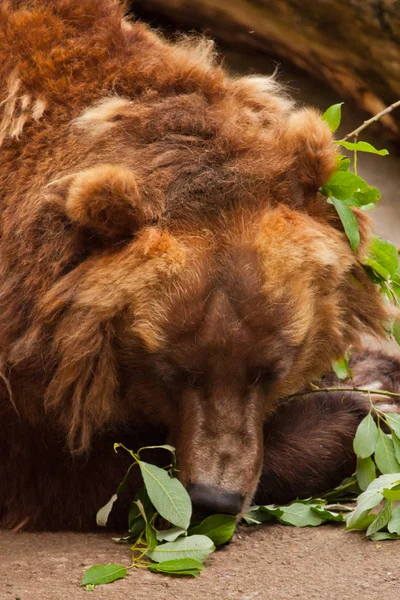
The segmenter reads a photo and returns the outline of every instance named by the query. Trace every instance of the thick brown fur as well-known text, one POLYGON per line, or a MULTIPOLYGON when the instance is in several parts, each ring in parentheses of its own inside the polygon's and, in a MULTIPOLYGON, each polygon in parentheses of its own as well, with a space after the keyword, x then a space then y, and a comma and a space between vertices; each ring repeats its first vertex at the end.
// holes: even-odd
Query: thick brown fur
MULTIPOLYGON (((319 495, 339 485, 344 478, 352 474, 356 467, 356 457, 353 450, 353 442, 358 423, 370 412, 370 398, 385 412, 400 413, 400 402, 395 397, 351 392, 320 392, 302 396, 294 400, 283 402, 264 427, 264 463, 259 485, 255 499, 257 503, 285 503, 291 501, 297 497, 302 498, 319 495)), ((400 393, 400 357, 383 351, 372 350, 354 354, 351 360, 352 377, 344 381, 339 380, 332 371, 319 383, 319 387, 351 388, 351 387, 400 393)))
POLYGON ((382 336, 385 308, 359 262, 368 244, 370 224, 364 213, 357 212, 362 241, 357 254, 352 253, 337 216, 318 191, 336 166, 336 149, 329 130, 315 110, 296 110, 271 78, 232 78, 216 63, 211 42, 187 37, 170 44, 140 23, 128 22, 118 0, 6 0, 0 7, 0 126, 1 160, 0 366, 2 385, 0 400, 0 479, 0 525, 31 528, 91 528, 96 508, 107 500, 121 474, 112 453, 112 442, 122 440, 135 448, 148 428, 155 427, 176 445, 182 482, 198 482, 243 495, 248 503, 256 488, 263 460, 263 427, 278 399, 295 391, 328 369, 350 344, 357 346, 363 332, 382 336))

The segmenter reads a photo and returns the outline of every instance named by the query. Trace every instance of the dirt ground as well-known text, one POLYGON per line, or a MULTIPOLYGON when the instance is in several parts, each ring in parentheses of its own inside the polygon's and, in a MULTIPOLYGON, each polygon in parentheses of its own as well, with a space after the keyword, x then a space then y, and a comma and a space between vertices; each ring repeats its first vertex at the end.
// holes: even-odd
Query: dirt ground
POLYGON ((398 597, 400 574, 393 557, 397 542, 369 542, 356 533, 347 533, 339 526, 327 526, 303 529, 267 524, 259 528, 241 529, 236 540, 210 557, 206 568, 197 580, 190 578, 173 578, 145 571, 131 570, 126 579, 98 587, 91 593, 77 586, 84 571, 90 565, 113 563, 129 565, 129 547, 115 544, 107 534, 26 534, 2 533, 0 537, 0 600, 76 600, 93 597, 114 600, 171 600, 177 598, 181 600, 290 600, 294 599, 309 600, 383 600, 398 597))
MULTIPOLYGON (((365 540, 358 534, 345 533, 341 527, 325 526, 313 529, 299 529, 277 525, 266 525, 260 528, 241 530, 235 542, 210 557, 207 568, 198 579, 175 579, 138 570, 130 571, 127 579, 96 588, 95 592, 87 592, 77 586, 86 568, 94 564, 119 563, 129 565, 129 551, 127 547, 114 544, 108 534, 16 534, 9 532, 0 532, 0 600, 78 600, 87 596, 115 600, 131 598, 135 600, 199 599, 272 600, 312 599, 325 600, 384 600, 399 596, 400 573, 393 558, 400 548, 397 542, 372 543, 365 540)), ((393 153, 385 158, 366 156, 360 160, 360 170, 370 183, 380 188, 384 198, 374 217, 379 233, 400 245, 400 203, 397 198, 400 187, 399 157, 393 153)), ((303 78, 286 67, 280 67, 281 79, 288 83, 291 92, 299 100, 324 108, 341 100, 318 83, 303 78)), ((276 65, 265 57, 244 57, 233 53, 227 58, 236 71, 272 71, 276 65)), ((348 132, 362 122, 365 117, 349 105, 345 113, 343 132, 348 132)), ((373 134, 365 137, 380 147, 386 145, 373 134)))

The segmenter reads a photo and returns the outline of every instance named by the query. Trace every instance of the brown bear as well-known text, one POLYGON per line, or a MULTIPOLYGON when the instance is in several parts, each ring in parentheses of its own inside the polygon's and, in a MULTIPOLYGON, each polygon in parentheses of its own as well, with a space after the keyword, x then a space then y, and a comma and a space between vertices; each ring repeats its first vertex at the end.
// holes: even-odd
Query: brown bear
POLYGON ((176 447, 181 479, 200 509, 239 514, 254 496, 264 466, 258 499, 281 499, 279 489, 287 483, 286 498, 314 491, 341 478, 344 463, 351 469, 351 437, 366 406, 361 398, 318 400, 308 397, 274 411, 277 400, 297 391, 328 368, 351 345, 358 346, 361 334, 383 335, 384 304, 360 263, 369 237, 369 220, 357 212, 362 240, 358 253, 352 252, 335 212, 318 191, 336 167, 336 148, 329 129, 315 110, 296 109, 271 77, 231 77, 217 64, 210 41, 185 37, 171 44, 142 24, 126 20, 126 8, 116 0, 4 0, 0 9, 0 193, 1 197, 0 328, 0 526, 30 529, 93 529, 96 510, 109 499, 126 468, 126 461, 113 453, 112 444, 121 441, 131 447, 167 440, 176 447), (289 448, 297 433, 305 432, 303 443, 289 448), (322 450, 321 435, 328 441, 322 450))

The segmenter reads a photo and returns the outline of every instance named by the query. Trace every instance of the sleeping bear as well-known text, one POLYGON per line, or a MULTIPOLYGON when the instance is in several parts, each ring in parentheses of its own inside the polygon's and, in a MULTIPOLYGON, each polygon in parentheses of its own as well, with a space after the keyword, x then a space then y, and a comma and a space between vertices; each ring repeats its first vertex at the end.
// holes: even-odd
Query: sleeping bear
MULTIPOLYGON (((126 461, 113 453, 113 442, 123 442, 131 448, 167 441, 176 447, 180 478, 199 510, 239 515, 251 501, 283 501, 325 490, 353 470, 352 437, 369 404, 361 396, 323 393, 306 396, 289 403, 278 402, 327 372, 350 345, 358 348, 363 333, 383 337, 386 309, 375 286, 369 281, 359 260, 368 246, 370 223, 364 212, 356 212, 362 239, 358 252, 352 252, 335 211, 318 191, 336 167, 336 147, 329 129, 315 110, 296 109, 271 77, 230 77, 216 61, 211 41, 188 37, 169 43, 142 24, 126 19, 126 7, 116 0, 5 0, 0 7, 0 194, 1 198, 0 281, 0 526, 18 529, 94 529, 96 510, 110 498, 126 469, 126 461)), ((397 362, 387 358, 391 370, 398 370, 397 362)))

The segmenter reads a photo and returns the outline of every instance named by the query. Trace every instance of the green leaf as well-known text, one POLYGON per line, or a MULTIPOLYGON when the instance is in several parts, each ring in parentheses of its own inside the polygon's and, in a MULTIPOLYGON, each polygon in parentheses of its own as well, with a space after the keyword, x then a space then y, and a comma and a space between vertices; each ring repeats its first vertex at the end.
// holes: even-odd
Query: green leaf
POLYGON ((346 518, 346 529, 365 529, 366 520, 371 516, 374 520, 376 515, 368 515, 369 511, 380 503, 383 498, 383 490, 386 488, 391 489, 400 483, 400 474, 384 474, 373 480, 366 490, 359 495, 357 499, 357 505, 354 511, 346 518))
POLYGON ((147 492, 152 503, 161 516, 174 525, 187 530, 190 522, 192 507, 190 498, 185 488, 178 479, 171 478, 165 470, 140 460, 139 465, 147 492))
POLYGON ((156 533, 152 525, 148 522, 146 522, 145 528, 145 532, 146 542, 148 546, 149 549, 152 550, 156 548, 157 544, 157 540, 156 533))
POLYGON ((369 536, 384 528, 388 523, 391 519, 393 506, 391 500, 385 500, 385 501, 381 510, 378 514, 374 520, 369 526, 366 532, 366 535, 369 536))
POLYGON ((165 563, 152 563, 151 566, 149 564, 149 570, 174 577, 189 576, 196 578, 200 577, 200 571, 195 569, 188 570, 184 570, 172 572, 168 570, 163 570, 161 566, 165 563))
POLYGON ((323 523, 325 519, 320 517, 312 510, 312 506, 299 502, 295 502, 287 506, 281 506, 282 515, 278 519, 285 524, 293 525, 298 527, 317 526, 323 523))
POLYGON ((400 345, 400 318, 396 318, 393 323, 392 329, 392 333, 398 345, 400 345))
POLYGON ((391 276, 395 276, 399 265, 398 258, 398 253, 396 247, 390 242, 382 239, 377 236, 373 236, 369 250, 369 254, 366 262, 383 277, 388 280, 391 276), (376 269, 376 265, 379 265, 380 269, 376 269))
POLYGON ((368 514, 371 512, 368 510, 362 513, 358 516, 357 520, 353 521, 351 519, 351 514, 346 516, 346 523, 345 530, 364 530, 368 529, 369 525, 375 520, 376 516, 375 514, 368 514))
POLYGON ((392 439, 379 428, 374 457, 376 465, 382 474, 392 474, 399 473, 400 478, 400 465, 397 460, 392 439))
MULTIPOLYGON (((368 265, 366 261, 365 257, 362 262, 365 271, 369 279, 375 284, 381 286, 381 291, 383 291, 382 285, 386 283, 386 282, 385 278, 378 274, 373 268, 368 265)), ((389 277, 389 273, 387 273, 388 278, 389 277)))
POLYGON ((282 514, 282 510, 279 506, 275 505, 261 505, 257 507, 252 507, 253 509, 251 515, 255 516, 261 523, 273 519, 279 519, 282 514))
POLYGON ((147 551, 146 555, 154 561, 159 563, 172 560, 179 558, 190 558, 202 562, 204 562, 210 553, 212 553, 215 549, 213 542, 207 536, 199 535, 195 535, 177 539, 172 542, 168 542, 158 546, 153 550, 147 551))
POLYGON ((400 298, 400 265, 396 270, 391 276, 392 284, 394 290, 397 296, 400 298))
POLYGON ((348 358, 345 356, 338 360, 333 363, 332 367, 337 377, 342 380, 353 377, 353 374, 350 368, 348 358))
POLYGON ((352 142, 348 142, 344 140, 341 140, 336 143, 348 150, 355 151, 353 150, 375 154, 382 156, 388 155, 390 153, 386 149, 378 150, 373 146, 367 142, 363 141, 356 142, 356 143, 352 142))
POLYGON ((328 500, 331 502, 339 501, 345 497, 346 498, 350 495, 354 495, 358 496, 361 492, 355 475, 344 479, 339 486, 323 494, 323 498, 328 500))
POLYGON ((354 451, 359 458, 366 458, 370 456, 374 453, 378 435, 378 429, 372 416, 370 413, 359 423, 356 433, 353 444, 354 451))
POLYGON ((323 509, 331 511, 332 510, 336 512, 339 511, 351 512, 354 510, 354 506, 351 506, 338 503, 335 503, 331 504, 327 504, 327 505, 323 507, 323 509))
POLYGON ((361 490, 365 491, 373 480, 376 478, 376 470, 375 465, 373 461, 370 457, 365 458, 357 457, 357 465, 356 474, 357 480, 361 490))
POLYGON ((392 433, 391 436, 395 453, 396 459, 399 464, 400 464, 400 441, 397 437, 395 433, 392 433))
POLYGON ((367 491, 373 492, 378 491, 382 493, 384 489, 390 489, 397 488, 397 486, 400 486, 400 473, 396 473, 392 474, 385 474, 380 476, 371 483, 367 491))
POLYGON ((387 499, 393 501, 399 501, 400 499, 400 486, 397 486, 392 489, 385 488, 383 491, 383 496, 387 499))
POLYGON ((137 540, 141 534, 145 533, 146 525, 146 523, 144 519, 140 516, 139 518, 133 521, 129 527, 129 532, 130 530, 132 540, 137 540))
POLYGON ((124 566, 113 564, 107 565, 95 565, 87 569, 84 574, 83 578, 80 584, 82 586, 90 584, 94 584, 96 585, 110 583, 116 580, 121 579, 126 577, 127 570, 124 566))
MULTIPOLYGON (((303 504, 311 505, 316 506, 324 506, 328 503, 327 502, 324 498, 310 497, 309 498, 303 499, 296 499, 296 502, 303 504)), ((274 506, 276 505, 271 505, 274 506)))
POLYGON ((151 521, 152 517, 154 516, 155 510, 151 502, 146 490, 144 486, 136 493, 134 500, 131 505, 128 517, 128 528, 131 533, 136 533, 139 529, 140 524, 142 524, 142 530, 146 529, 145 528, 145 521, 151 521), (140 502, 145 515, 145 519, 141 514, 139 507, 138 502, 140 502))
POLYGON ((395 433, 398 438, 400 438, 400 416, 399 414, 391 413, 386 413, 385 416, 385 420, 390 429, 395 433))
POLYGON ((272 520, 276 517, 267 511, 261 509, 264 507, 252 506, 250 510, 245 514, 244 514, 242 518, 248 525, 259 524, 272 520))
POLYGON ((201 570, 205 567, 202 563, 196 560, 187 558, 185 559, 180 559, 165 561, 161 563, 151 564, 148 565, 148 569, 153 572, 158 572, 177 576, 186 575, 190 575, 194 577, 198 577, 201 570))
POLYGON ((158 571, 162 566, 163 570, 168 570, 171 572, 175 571, 196 569, 200 570, 204 569, 204 564, 195 559, 187 558, 183 558, 181 559, 176 559, 168 561, 164 561, 161 563, 157 563, 158 571))
POLYGON ((103 507, 99 509, 96 515, 96 521, 97 525, 101 527, 105 527, 107 524, 108 518, 111 512, 113 506, 115 502, 118 498, 118 494, 114 494, 110 499, 103 507))
POLYGON ((333 197, 343 201, 352 199, 356 192, 366 192, 370 187, 362 178, 349 171, 344 171, 336 170, 332 175, 326 184, 322 188, 324 193, 329 197, 333 197))
POLYGON ((259 506, 259 510, 268 514, 271 516, 278 518, 280 517, 282 513, 282 509, 278 506, 273 504, 271 505, 261 505, 259 506))
POLYGON ((372 541, 395 540, 396 540, 400 539, 400 535, 392 533, 386 532, 378 532, 374 534, 368 538, 372 541))
MULTIPOLYGON (((367 257, 363 260, 363 264, 366 265, 370 266, 376 274, 377 274, 386 281, 390 279, 390 272, 386 269, 378 262, 374 260, 369 257, 367 257)), ((379 281, 375 282, 379 284, 379 281)))
POLYGON ((189 533, 192 535, 194 534, 205 535, 211 539, 217 547, 224 544, 231 540, 236 527, 236 517, 230 515, 216 514, 206 518, 201 524, 190 529, 189 533))
POLYGON ((375 208, 375 204, 380 200, 381 196, 379 191, 376 187, 368 186, 367 188, 361 191, 354 192, 353 196, 350 202, 353 206, 356 206, 364 209, 365 210, 370 210, 375 208))
POLYGON ((157 445, 141 447, 138 451, 137 454, 138 454, 144 450, 155 449, 164 449, 170 452, 175 455, 175 447, 172 446, 168 444, 163 444, 165 445, 157 445))
POLYGON ((376 207, 375 204, 371 203, 370 204, 366 204, 359 207, 364 211, 368 211, 375 210, 376 207))
POLYGON ((332 132, 335 132, 339 126, 341 121, 341 107, 343 103, 339 103, 329 107, 322 116, 322 119, 327 123, 330 128, 332 132))
POLYGON ((158 541, 174 541, 179 537, 185 534, 186 530, 182 528, 178 527, 174 527, 164 530, 160 530, 156 531, 156 536, 158 541))
POLYGON ((345 232, 349 241, 351 247, 354 252, 357 249, 360 243, 360 235, 357 220, 353 212, 350 207, 349 207, 338 199, 334 197, 330 197, 330 199, 335 208, 342 223, 345 232))
POLYGON ((393 510, 391 518, 388 524, 388 531, 393 534, 396 534, 400 536, 400 506, 398 506, 393 510))
POLYGON ((318 506, 311 506, 311 510, 319 517, 325 521, 343 522, 344 518, 342 512, 337 512, 329 510, 324 507, 318 506))
POLYGON ((349 169, 350 165, 350 160, 347 156, 340 154, 337 155, 338 159, 338 163, 336 169, 342 171, 346 171, 349 169))

